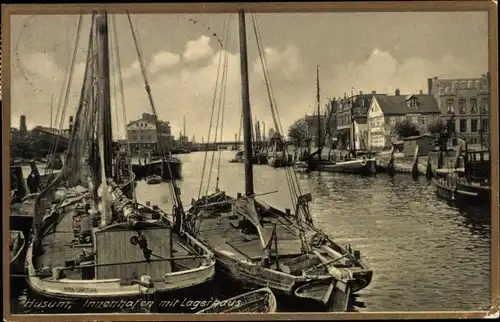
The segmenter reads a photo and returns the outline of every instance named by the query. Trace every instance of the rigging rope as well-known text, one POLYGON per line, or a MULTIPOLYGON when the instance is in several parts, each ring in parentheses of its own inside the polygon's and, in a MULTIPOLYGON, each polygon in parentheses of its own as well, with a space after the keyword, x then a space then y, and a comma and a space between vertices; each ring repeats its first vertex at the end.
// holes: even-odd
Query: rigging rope
MULTIPOLYGON (((285 135, 279 120, 279 113, 273 89, 270 80, 266 58, 263 54, 262 41, 257 21, 255 14, 252 14, 252 20, 260 58, 264 75, 266 87, 268 91, 268 97, 270 101, 270 105, 274 124, 278 132, 282 137, 285 135)), ((284 169, 289 189, 291 200, 295 205, 298 200, 298 196, 302 194, 299 184, 297 174, 288 167, 284 169)), ((285 144, 284 155, 288 158, 289 154, 285 139, 285 144)), ((310 218, 306 208, 302 207, 304 214, 307 218, 310 218)))
MULTIPOLYGON (((223 93, 222 110, 221 121, 220 140, 222 143, 223 137, 223 128, 225 105, 226 97, 227 81, 228 59, 228 51, 226 51, 225 54, 225 66, 223 77, 223 93)), ((219 150, 218 167, 217 171, 216 184, 216 191, 220 190, 219 189, 220 170, 221 162, 221 150, 219 150)), ((230 32, 228 32, 226 40, 226 45, 229 38, 230 32)), ((229 27, 228 30, 230 30, 229 27)))
POLYGON ((163 143, 161 136, 160 128, 158 124, 157 114, 151 91, 150 86, 148 80, 143 58, 139 48, 138 42, 138 38, 134 29, 130 15, 130 14, 127 10, 127 17, 134 41, 135 46, 138 59, 140 65, 143 78, 145 85, 145 89, 147 93, 153 113, 155 117, 155 124, 157 137, 157 141, 160 148, 160 152, 162 156, 162 161, 161 168, 163 174, 163 166, 166 162, 170 178, 169 190, 174 203, 174 207, 179 207, 180 210, 183 211, 182 206, 182 202, 177 192, 178 188, 176 184, 176 181, 171 170, 170 164, 165 158, 163 143))
POLYGON ((129 170, 129 174, 132 179, 131 183, 132 185, 133 198, 134 204, 137 200, 135 186, 135 178, 132 178, 133 175, 132 166, 132 160, 130 143, 128 139, 127 122, 126 110, 124 94, 123 78, 122 76, 119 49, 116 23, 115 16, 111 14, 111 19, 113 36, 115 43, 116 52, 115 50, 119 86, 120 90, 120 98, 122 105, 122 115, 124 126, 125 137, 127 148, 127 154, 129 170))
POLYGON ((58 99, 58 106, 55 120, 57 121, 60 112, 61 113, 61 117, 59 121, 58 132, 52 141, 49 150, 49 156, 52 157, 47 159, 47 165, 45 169, 44 174, 52 173, 53 171, 52 167, 48 168, 48 164, 51 158, 53 157, 55 163, 55 157, 63 125, 69 99, 69 95, 71 88, 71 86, 76 58, 81 31, 81 24, 83 17, 81 13, 77 22, 75 39, 75 43, 72 55, 68 63, 69 67, 58 99), (62 100, 64 95, 64 103, 62 100))
MULTIPOLYGON (((228 59, 228 51, 224 51, 224 62, 222 79, 221 86, 221 93, 219 99, 219 106, 217 120, 216 134, 214 142, 217 142, 217 138, 219 122, 219 115, 220 117, 220 129, 219 142, 222 142, 223 130, 224 114, 226 97, 227 81, 228 59)), ((216 186, 215 188, 217 192, 219 188, 221 156, 222 151, 223 150, 219 149, 218 154, 218 164, 216 182, 216 186)), ((230 28, 226 28, 224 38, 224 43, 226 49, 230 33, 230 28)), ((212 155, 212 161, 210 173, 207 184, 207 189, 206 193, 208 196, 208 192, 210 181, 210 175, 211 175, 214 158, 214 152, 212 155)), ((228 18, 228 27, 230 22, 230 18, 228 18)))
MULTIPOLYGON (((209 125, 207 143, 204 158, 201 177, 198 194, 198 199, 200 199, 203 183, 205 172, 208 153, 208 147, 210 142, 210 138, 212 129, 212 125, 215 106, 219 81, 219 77, 221 68, 221 64, 223 55, 223 47, 219 54, 218 66, 217 71, 215 87, 213 99, 212 104, 211 115, 209 125)), ((228 19, 228 15, 227 13, 224 20, 223 29, 223 34, 226 34, 227 23, 228 19)))
MULTIPOLYGON (((223 116, 221 117, 221 112, 223 113, 224 108, 227 71, 228 64, 227 61, 228 52, 224 50, 223 61, 223 66, 221 84, 218 106, 217 118, 216 123, 214 142, 214 145, 217 146, 217 137, 219 133, 218 129, 220 123, 221 129, 221 134, 220 141, 222 141, 222 130, 223 116)), ((210 169, 207 181, 206 195, 208 195, 213 168, 213 164, 215 159, 215 154, 216 150, 212 150, 210 169)), ((227 21, 227 25, 223 33, 225 48, 227 48, 229 29, 228 29, 230 18, 228 17, 227 21)), ((220 155, 221 151, 219 149, 219 167, 220 165, 220 155)), ((219 173, 217 175, 219 178, 219 173)), ((217 185, 218 188, 218 182, 217 185)))

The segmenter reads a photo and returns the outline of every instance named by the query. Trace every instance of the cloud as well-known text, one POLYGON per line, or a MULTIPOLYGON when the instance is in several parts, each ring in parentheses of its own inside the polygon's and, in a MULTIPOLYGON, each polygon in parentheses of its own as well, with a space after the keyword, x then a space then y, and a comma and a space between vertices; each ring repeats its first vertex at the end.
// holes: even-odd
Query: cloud
MULTIPOLYGON (((186 118, 187 135, 201 141, 202 136, 207 141, 209 124, 213 105, 219 59, 221 54, 228 56, 228 69, 224 117, 223 138, 230 141, 239 130, 241 114, 241 99, 239 53, 216 51, 206 55, 204 60, 196 64, 180 60, 180 55, 169 51, 161 50, 154 54, 148 66, 148 75, 156 110, 160 118, 170 121, 175 137, 183 127, 183 117, 186 118)), ((416 56, 399 60, 389 52, 375 48, 362 60, 320 66, 322 104, 326 103, 326 97, 342 96, 344 92, 350 93, 353 86, 358 91, 370 92, 374 90, 392 94, 397 87, 404 93, 426 90, 427 77, 459 77, 476 76, 476 71, 465 70, 467 65, 452 54, 447 54, 432 61, 416 56)), ((284 130, 297 119, 314 110, 316 97, 316 62, 304 61, 298 48, 290 45, 283 48, 268 47, 265 51, 275 99, 278 105, 281 122, 284 130)), ((58 99, 66 72, 56 64, 50 54, 37 53, 32 56, 20 57, 24 72, 30 82, 18 71, 13 73, 12 90, 12 114, 13 126, 18 126, 20 114, 27 115, 28 127, 37 124, 49 125, 50 94, 54 94, 54 101, 58 99)), ((112 92, 112 111, 113 123, 117 128, 114 133, 124 137, 124 124, 128 121, 139 118, 143 112, 151 113, 152 109, 141 77, 139 64, 136 59, 122 69, 127 120, 123 120, 120 97, 116 106, 112 92)), ((255 57, 251 63, 249 80, 252 115, 266 123, 266 131, 273 127, 270 106, 259 57, 255 57)), ((75 68, 75 77, 72 86, 67 116, 74 112, 80 91, 84 66, 81 62, 75 68)), ((214 139, 215 124, 220 98, 220 82, 218 83, 211 139, 214 139)))
POLYGON ((427 78, 436 76, 445 78, 462 77, 476 77, 481 74, 467 69, 465 62, 456 57, 450 53, 432 60, 425 59, 417 56, 409 57, 399 61, 389 52, 374 48, 371 53, 365 61, 357 62, 351 62, 345 66, 339 65, 335 66, 333 73, 334 77, 328 82, 328 88, 334 89, 333 95, 338 96, 342 96, 344 91, 350 95, 352 86, 355 92, 362 91, 366 93, 374 90, 380 93, 392 94, 398 87, 402 93, 417 93, 420 89, 427 93, 427 78))
POLYGON ((200 59, 209 57, 214 52, 210 45, 210 38, 206 36, 202 35, 199 39, 195 40, 191 40, 186 43, 185 50, 183 54, 183 59, 186 61, 195 61, 200 59))
MULTIPOLYGON (((278 70, 284 75, 288 78, 292 78, 300 70, 300 63, 301 57, 298 49, 294 46, 288 45, 284 50, 280 51, 269 47, 264 49, 265 55, 265 59, 269 72, 278 70)), ((260 58, 258 57, 253 64, 254 71, 263 74, 262 69, 262 64, 260 58)))
POLYGON ((153 56, 152 62, 149 66, 149 70, 151 73, 155 73, 159 71, 160 70, 171 67, 178 64, 180 60, 180 55, 176 54, 166 51, 162 51, 153 56))

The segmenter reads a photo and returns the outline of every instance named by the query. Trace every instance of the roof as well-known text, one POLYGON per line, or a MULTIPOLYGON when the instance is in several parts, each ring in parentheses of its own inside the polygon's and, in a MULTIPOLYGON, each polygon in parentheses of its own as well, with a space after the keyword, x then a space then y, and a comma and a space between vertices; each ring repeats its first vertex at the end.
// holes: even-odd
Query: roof
POLYGON ((403 115, 415 113, 432 114, 441 114, 436 100, 434 96, 425 94, 421 94, 417 95, 413 95, 406 96, 402 95, 394 96, 379 95, 375 95, 380 107, 385 115, 403 115), (407 97, 415 97, 418 101, 418 108, 417 110, 407 107, 406 102, 407 97))

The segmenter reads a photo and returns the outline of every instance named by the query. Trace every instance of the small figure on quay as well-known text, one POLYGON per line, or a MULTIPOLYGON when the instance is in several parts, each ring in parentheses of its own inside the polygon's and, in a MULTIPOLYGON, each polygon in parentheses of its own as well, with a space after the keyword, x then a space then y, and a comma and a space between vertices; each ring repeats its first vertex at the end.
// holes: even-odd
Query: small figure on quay
POLYGON ((35 193, 39 191, 41 181, 39 172, 35 163, 36 162, 32 162, 31 165, 31 172, 27 179, 27 185, 30 192, 31 193, 35 193))

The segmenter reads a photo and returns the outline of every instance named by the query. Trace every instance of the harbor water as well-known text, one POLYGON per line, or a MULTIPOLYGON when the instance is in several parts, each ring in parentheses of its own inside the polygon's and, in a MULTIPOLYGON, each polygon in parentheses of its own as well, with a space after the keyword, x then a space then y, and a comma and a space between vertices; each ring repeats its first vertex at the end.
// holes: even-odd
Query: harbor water
MULTIPOLYGON (((437 198, 434 186, 422 177, 416 182, 408 175, 397 175, 393 178, 380 174, 374 177, 367 177, 341 174, 314 173, 298 175, 302 193, 310 192, 313 197, 310 208, 314 223, 339 243, 361 251, 361 256, 374 272, 373 281, 367 288, 361 291, 357 300, 365 305, 356 310, 364 312, 399 311, 432 311, 477 310, 489 307, 490 287, 490 217, 488 208, 458 209, 437 198)), ((215 155, 208 193, 212 192, 219 176, 219 187, 232 195, 244 191, 244 164, 227 162, 234 156, 235 151, 221 151, 220 174, 217 174, 219 151, 209 152, 201 194, 208 192, 206 183, 211 162, 210 157, 215 155)), ((263 165, 254 167, 255 194, 267 194, 258 197, 274 206, 281 208, 292 208, 284 170, 263 165)), ((182 161, 183 180, 178 181, 184 206, 188 208, 192 198, 198 197, 205 152, 177 155, 182 161)), ((143 181, 137 183, 137 197, 140 202, 148 201, 170 212, 172 205, 168 184, 148 185, 143 181)), ((26 300, 21 295, 19 301, 26 300)))

